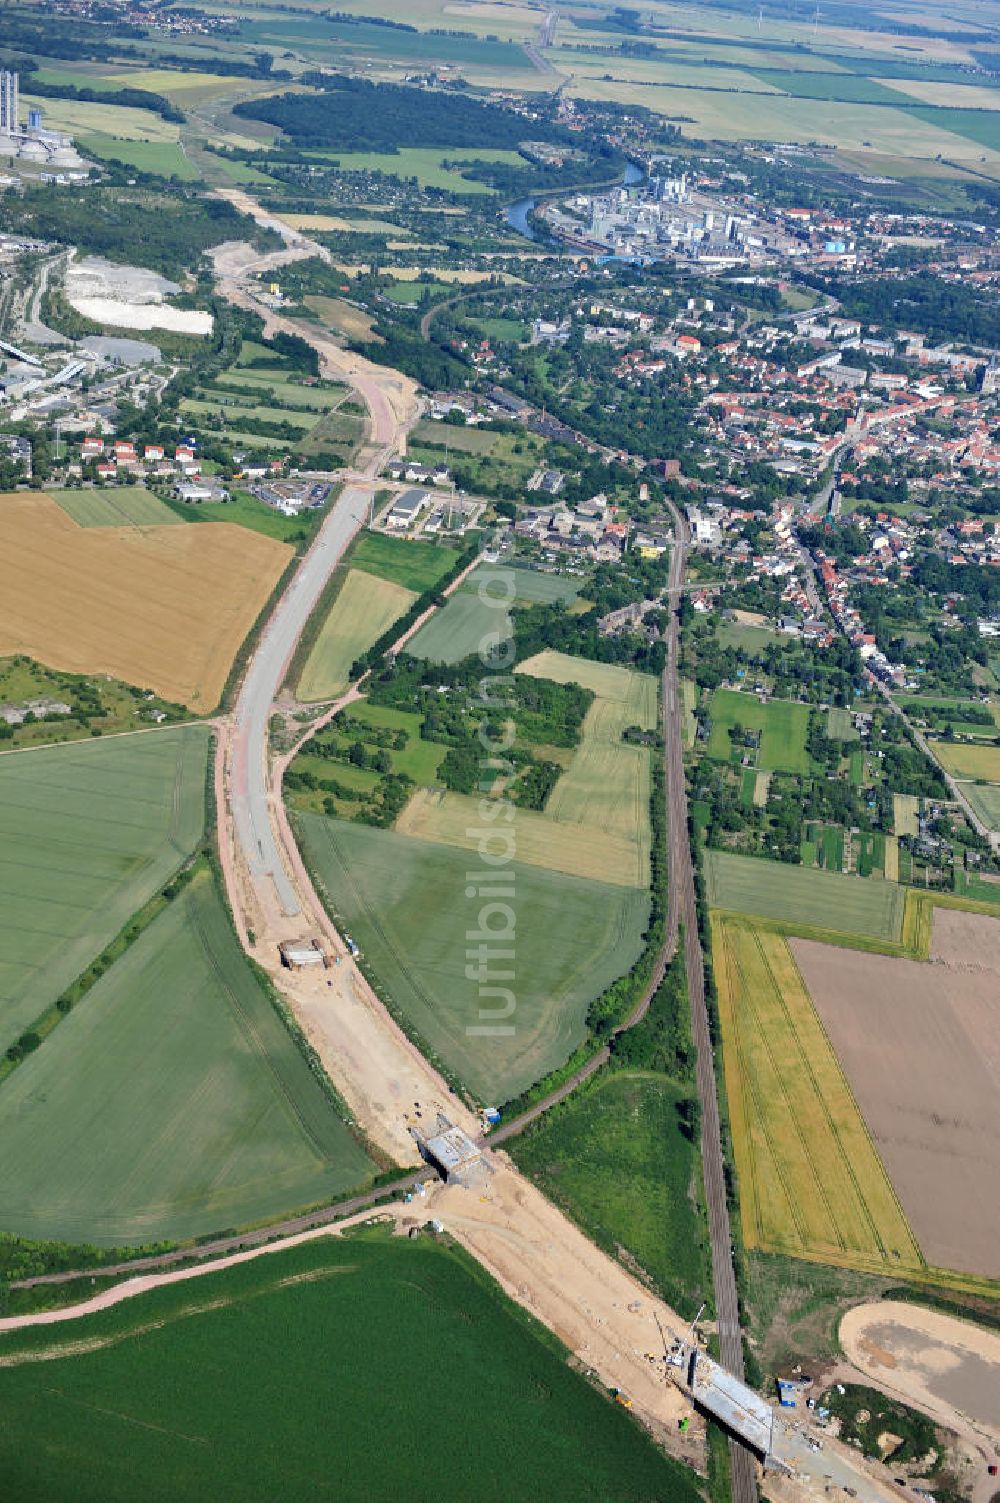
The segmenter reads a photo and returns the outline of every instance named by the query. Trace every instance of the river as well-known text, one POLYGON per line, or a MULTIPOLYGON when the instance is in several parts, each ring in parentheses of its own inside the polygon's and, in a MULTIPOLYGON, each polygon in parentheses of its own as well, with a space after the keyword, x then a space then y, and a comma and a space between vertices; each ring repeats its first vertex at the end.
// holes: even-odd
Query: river
MULTIPOLYGON (((506 222, 514 230, 532 240, 538 238, 530 225, 530 217, 536 206, 536 197, 525 197, 507 206, 505 213, 506 222)), ((621 181, 623 186, 629 186, 642 181, 645 175, 642 169, 628 161, 621 181)), ((554 197, 560 195, 547 193, 546 197, 554 197)))

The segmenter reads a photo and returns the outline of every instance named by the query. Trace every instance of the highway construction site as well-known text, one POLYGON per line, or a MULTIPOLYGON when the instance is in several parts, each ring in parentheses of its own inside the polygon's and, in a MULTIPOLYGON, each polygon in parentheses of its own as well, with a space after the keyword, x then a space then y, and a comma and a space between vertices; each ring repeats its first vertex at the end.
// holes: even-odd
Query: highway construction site
MULTIPOLYGON (((286 328, 314 344, 325 376, 349 383, 370 412, 369 437, 354 469, 280 599, 249 660, 233 712, 218 719, 214 780, 221 867, 240 942, 253 960, 267 971, 365 1137, 387 1161, 413 1172, 405 1187, 426 1186, 417 1201, 397 1200, 383 1210, 402 1233, 432 1218, 491 1273, 505 1291, 553 1332, 591 1379, 619 1398, 670 1453, 706 1474, 705 1417, 713 1418, 733 1436, 733 1503, 753 1503, 759 1483, 775 1499, 849 1496, 877 1503, 904 1497, 887 1473, 831 1439, 819 1445, 808 1421, 791 1422, 743 1382, 741 1328, 732 1259, 718 1115, 688 841, 677 685, 677 625, 673 615, 664 693, 671 910, 663 966, 683 929, 704 1121, 704 1163, 719 1323, 694 1330, 620 1263, 596 1246, 529 1181, 483 1130, 483 1124, 403 1033, 371 986, 325 908, 304 865, 282 799, 282 777, 289 755, 272 756, 267 729, 296 645, 334 569, 368 515, 376 477, 390 454, 404 452, 407 432, 421 412, 416 387, 397 372, 371 364, 307 325, 268 312, 267 329, 286 328), (297 955, 314 944, 331 963, 282 965, 280 946, 297 955), (450 1135, 465 1161, 452 1173, 437 1138, 450 1135), (722 1362, 709 1358, 704 1342, 718 1336, 722 1362)), ((234 189, 225 196, 283 235, 285 249, 269 257, 248 256, 231 247, 215 258, 219 290, 236 304, 259 311, 253 289, 255 275, 281 261, 326 252, 234 189)), ((282 1228, 274 1226, 258 1247, 166 1274, 144 1273, 142 1281, 201 1276, 234 1257, 259 1256, 282 1243, 282 1228)), ((675 600, 684 583, 685 529, 678 515, 671 582, 675 600)), ((86 1306, 18 1318, 18 1324, 65 1319, 88 1312, 86 1306)), ((314 1232, 295 1225, 293 1236, 336 1234, 334 1208, 314 1232)), ((358 695, 356 684, 317 724, 358 695)), ((124 1296, 113 1288, 100 1297, 110 1303, 124 1296)))

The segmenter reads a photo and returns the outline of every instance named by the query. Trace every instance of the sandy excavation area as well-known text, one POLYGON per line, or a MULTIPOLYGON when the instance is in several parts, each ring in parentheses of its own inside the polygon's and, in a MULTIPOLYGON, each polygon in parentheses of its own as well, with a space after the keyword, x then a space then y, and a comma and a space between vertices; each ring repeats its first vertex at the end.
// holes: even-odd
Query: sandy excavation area
POLYGON ((206 311, 174 308, 165 299, 181 291, 177 284, 146 269, 113 263, 99 257, 88 257, 71 263, 66 270, 65 289, 67 301, 81 315, 101 325, 142 330, 160 328, 193 335, 206 335, 212 333, 213 317, 206 311))
POLYGON ((121 528, 81 528, 50 498, 42 494, 17 493, 0 497, 0 655, 24 653, 54 668, 81 673, 106 673, 200 712, 212 711, 219 701, 237 651, 281 575, 292 551, 289 546, 229 523, 121 528))
POLYGON ((845 1314, 840 1325, 840 1342, 851 1363, 905 1399, 948 1422, 948 1411, 957 1411, 975 1429, 1000 1443, 1000 1335, 938 1312, 895 1300, 857 1306, 845 1314))
POLYGON ((934 1266, 1000 1278, 1000 998, 1000 919, 936 908, 930 962, 909 961, 851 951, 802 940, 790 941, 793 953, 925 1258, 934 1266))

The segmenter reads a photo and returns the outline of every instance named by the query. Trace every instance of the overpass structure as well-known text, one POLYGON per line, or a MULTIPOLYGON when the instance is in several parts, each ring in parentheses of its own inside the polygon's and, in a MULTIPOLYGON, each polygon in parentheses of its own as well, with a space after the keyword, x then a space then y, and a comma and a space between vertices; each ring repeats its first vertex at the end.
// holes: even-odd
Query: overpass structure
POLYGON ((786 1454, 786 1428, 774 1407, 739 1378, 717 1363, 698 1347, 679 1344, 670 1357, 676 1382, 690 1397, 696 1407, 713 1418, 731 1435, 740 1440, 760 1458, 766 1471, 792 1472, 793 1468, 786 1454))

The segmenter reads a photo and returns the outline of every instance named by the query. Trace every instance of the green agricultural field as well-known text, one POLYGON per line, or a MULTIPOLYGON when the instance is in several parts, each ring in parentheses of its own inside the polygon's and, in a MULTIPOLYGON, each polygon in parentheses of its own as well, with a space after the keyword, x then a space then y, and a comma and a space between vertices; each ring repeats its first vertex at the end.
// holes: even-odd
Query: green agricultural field
MULTIPOLYGON (((330 383, 319 386, 307 386, 288 377, 281 368, 265 371, 253 369, 235 368, 221 373, 201 390, 253 405, 253 398, 245 396, 245 392, 252 391, 259 402, 267 406, 277 403, 284 407, 319 414, 338 407, 347 395, 347 387, 330 383)), ((260 347, 244 342, 243 351, 256 350, 264 354, 273 354, 260 347)))
POLYGON ((575 1503, 699 1503, 695 1481, 679 1463, 668 1460, 636 1423, 567 1364, 565 1350, 458 1248, 430 1236, 409 1240, 369 1230, 342 1238, 325 1237, 196 1279, 156 1289, 89 1318, 0 1337, 0 1402, 6 1419, 0 1439, 0 1469, 11 1498, 89 1503, 214 1503, 255 1503, 264 1498, 310 1503, 326 1494, 346 1503, 405 1497, 411 1503, 473 1498, 483 1503, 536 1503, 537 1498, 572 1498, 575 1503), (446 1445, 436 1446, 428 1431, 429 1407, 453 1414, 465 1413, 473 1399, 476 1424, 457 1428, 446 1445))
POLYGON ((388 153, 312 151, 306 153, 310 158, 337 163, 344 172, 378 172, 402 178, 416 178, 421 188, 438 188, 465 195, 489 195, 495 191, 477 179, 466 179, 461 174, 461 163, 481 160, 523 166, 523 160, 517 152, 505 149, 479 148, 472 150, 449 148, 403 147, 395 154, 388 153), (445 161, 460 165, 446 168, 441 164, 445 161))
POLYGON ((1000 830, 1000 784, 994 783, 960 782, 960 788, 981 820, 992 830, 1000 830))
POLYGON ((143 486, 116 486, 99 490, 51 490, 46 493, 79 525, 85 527, 137 527, 176 524, 182 519, 155 495, 143 486))
POLYGON ((425 296, 440 297, 451 290, 447 282, 437 281, 424 282, 416 280, 401 279, 385 290, 385 296, 391 301, 398 304, 413 305, 420 303, 425 296))
POLYGON ((963 140, 967 140, 994 152, 1000 152, 1000 113, 994 109, 940 109, 933 106, 917 106, 909 111, 915 119, 927 126, 938 127, 951 133, 963 140))
POLYGON ((407 649, 413 656, 435 662, 454 663, 483 649, 489 652, 494 649, 497 633, 504 640, 508 640, 512 631, 509 605, 569 600, 575 597, 576 588, 572 581, 528 571, 481 565, 448 600, 445 607, 424 624, 411 640, 407 649))
POLYGON ((187 155, 179 141, 139 140, 122 139, 115 136, 93 133, 81 138, 78 144, 83 155, 123 164, 145 173, 192 182, 200 180, 201 174, 197 167, 187 155))
POLYGON ((901 941, 904 890, 894 883, 789 865, 709 850, 705 856, 708 903, 711 908, 768 919, 789 932, 816 930, 894 945, 901 941))
POLYGON ((806 774, 812 769, 806 746, 809 712, 808 706, 789 701, 771 700, 763 704, 754 695, 719 688, 713 695, 710 708, 712 728, 707 755, 718 760, 729 761, 735 753, 728 731, 736 725, 761 733, 757 764, 761 769, 780 770, 806 774))
POLYGON ((451 549, 426 541, 401 539, 378 533, 364 532, 354 546, 350 556, 352 566, 383 579, 393 582, 419 594, 433 587, 456 564, 457 554, 451 549))
POLYGON ((377 640, 386 629, 403 614, 417 597, 414 592, 392 582, 353 568, 348 571, 307 658, 297 686, 298 698, 307 702, 333 697, 347 688, 351 664, 377 640))
POLYGON ((838 825, 823 825, 821 829, 821 835, 819 847, 822 859, 822 865, 825 870, 831 872, 842 873, 844 864, 844 830, 838 825))
POLYGON ((127 737, 38 749, 0 757, 0 1047, 5 1048, 38 1017, 105 947, 132 914, 147 901, 195 848, 204 830, 208 728, 199 726, 150 732, 127 737))
POLYGON ((569 876, 514 861, 501 868, 514 886, 516 974, 509 987, 514 997, 481 995, 478 984, 466 976, 467 933, 476 929, 481 902, 466 896, 467 872, 477 869, 478 858, 466 851, 363 825, 311 815, 298 816, 305 856, 335 915, 359 945, 383 995, 436 1056, 485 1102, 509 1100, 562 1063, 584 1038, 587 1005, 639 957, 650 904, 645 891, 569 876))
POLYGON ((796 98, 842 102, 854 104, 880 104, 906 107, 907 96, 871 78, 841 72, 833 73, 805 72, 752 68, 754 78, 796 98))
POLYGON ((322 1202, 371 1178, 373 1166, 337 1114, 244 958, 210 871, 203 869, 0 1089, 2 1230, 34 1238, 109 1246, 198 1236, 322 1202))
POLYGON ((684 1315, 693 1317, 707 1287, 707 1268, 696 1205, 700 1197, 698 1150, 681 1131, 677 1107, 685 1090, 667 1078, 650 1074, 621 1073, 601 1076, 594 1085, 550 1113, 507 1147, 516 1163, 601 1246, 615 1254, 621 1249, 644 1268, 662 1293, 684 1315))
MULTIPOLYGON (((226 422, 234 425, 249 424, 260 421, 285 423, 297 432, 296 443, 301 442, 303 436, 309 433, 316 421, 315 416, 277 406, 269 407, 244 406, 238 398, 231 398, 222 403, 216 399, 186 398, 179 404, 182 416, 193 419, 221 415, 226 422)), ((267 443, 269 438, 257 441, 267 443)))
POLYGON ((430 419, 424 419, 416 425, 410 436, 409 444, 445 446, 451 451, 479 455, 491 453, 503 435, 496 432, 474 426, 454 425, 430 419))

